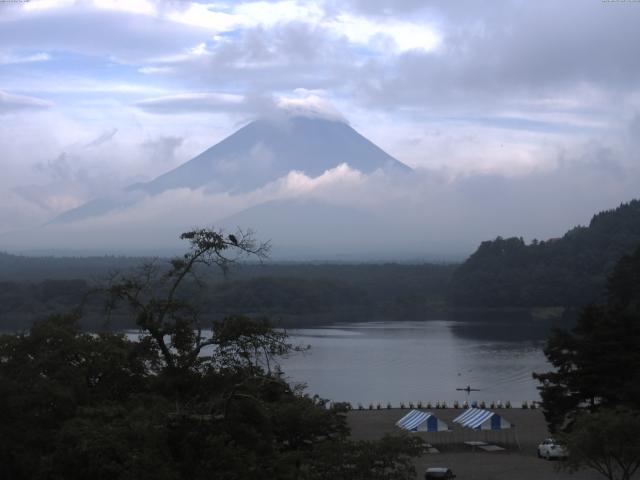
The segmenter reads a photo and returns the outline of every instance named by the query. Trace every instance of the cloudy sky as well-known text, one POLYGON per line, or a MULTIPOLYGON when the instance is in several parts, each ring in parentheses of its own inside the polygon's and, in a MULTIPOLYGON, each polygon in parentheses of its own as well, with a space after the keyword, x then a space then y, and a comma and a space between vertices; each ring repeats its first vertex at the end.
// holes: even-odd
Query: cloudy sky
POLYGON ((424 211, 424 201, 433 207, 425 216, 432 222, 445 215, 448 235, 467 235, 455 222, 469 222, 479 214, 468 206, 481 204, 487 213, 505 219, 503 223, 492 220, 468 235, 471 243, 487 236, 520 233, 530 238, 556 236, 577 223, 587 222, 591 214, 639 195, 640 99, 640 2, 588 0, 545 1, 499 0, 487 3, 468 0, 438 1, 421 0, 225 1, 209 3, 172 0, 34 0, 22 2, 0 2, 0 197, 0 233, 36 226, 92 198, 170 170, 282 102, 320 104, 341 114, 361 133, 426 178, 410 195, 416 210, 424 211))

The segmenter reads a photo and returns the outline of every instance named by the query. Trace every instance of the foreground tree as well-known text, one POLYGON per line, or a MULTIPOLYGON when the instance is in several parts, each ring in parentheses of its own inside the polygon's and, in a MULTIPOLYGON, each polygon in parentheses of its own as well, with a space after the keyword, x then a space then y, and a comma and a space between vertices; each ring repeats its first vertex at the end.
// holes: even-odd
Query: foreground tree
POLYGON ((143 264, 137 271, 127 275, 114 274, 105 290, 109 300, 108 309, 114 309, 120 302, 124 302, 134 316, 137 325, 145 336, 144 340, 153 342, 162 356, 167 369, 187 370, 203 363, 199 353, 213 341, 202 335, 203 326, 198 311, 183 293, 186 285, 191 282, 201 284, 199 267, 218 267, 225 274, 241 257, 250 256, 262 261, 269 253, 269 243, 258 243, 251 232, 239 231, 235 234, 224 235, 222 231, 204 228, 183 233, 180 238, 189 242, 190 250, 182 256, 171 259, 168 268, 154 261, 143 264))
POLYGON ((541 383, 540 389, 545 417, 551 430, 570 429, 579 414, 584 411, 594 412, 602 408, 612 408, 624 406, 633 409, 640 409, 640 309, 640 247, 632 255, 622 257, 609 280, 607 301, 605 305, 593 305, 585 309, 572 330, 557 330, 552 333, 544 352, 555 371, 534 375, 541 383))
MULTIPOLYGON (((108 471, 110 466, 89 461, 101 431, 111 438, 111 442, 103 441, 100 450, 106 452, 108 443, 118 448, 121 456, 129 459, 128 469, 133 472, 148 472, 149 476, 141 475, 137 478, 152 478, 158 467, 162 469, 164 461, 147 463, 144 459, 150 456, 162 460, 161 452, 152 453, 158 444, 139 441, 144 437, 157 437, 161 443, 162 429, 154 429, 154 422, 129 423, 131 436, 119 438, 108 428, 128 418, 132 419, 147 405, 146 418, 166 409, 170 406, 150 390, 157 354, 144 344, 130 342, 121 335, 106 334, 92 335, 79 330, 76 317, 57 316, 34 325, 29 332, 0 336, 0 478, 17 479, 59 478, 57 471, 63 469, 73 479, 78 462, 85 462, 86 469, 76 470, 87 474, 86 478, 102 478, 89 468, 102 468, 108 471), (71 450, 69 440, 81 427, 89 434, 71 450), (72 457, 74 461, 73 468, 67 468, 72 457), (80 448, 85 448, 85 455, 80 454, 80 448), (146 454, 140 455, 142 449, 146 454)), ((117 453, 112 451, 104 458, 110 458, 117 453)), ((163 417, 161 412, 154 420, 163 417)))
POLYGON ((577 417, 570 433, 561 436, 568 449, 569 455, 567 461, 563 463, 563 468, 573 471, 577 471, 585 467, 595 470, 610 480, 629 480, 640 467, 640 412, 626 409, 603 409, 597 412, 589 413, 584 412, 577 417))
POLYGON ((379 441, 342 442, 325 443, 315 450, 303 478, 310 480, 322 480, 326 479, 337 480, 413 480, 417 477, 412 459, 425 453, 425 444, 420 438, 408 436, 398 437, 387 436, 379 441))
POLYGON ((419 440, 393 439, 382 442, 351 442, 348 437, 346 406, 307 396, 300 388, 292 388, 282 379, 276 359, 295 350, 282 331, 273 330, 266 321, 234 316, 206 324, 184 291, 189 282, 200 283, 198 266, 217 266, 226 271, 239 255, 265 256, 267 246, 256 243, 250 235, 227 235, 203 228, 182 235, 191 248, 184 256, 172 260, 167 268, 151 262, 129 276, 115 276, 105 290, 111 309, 125 309, 134 315, 142 334, 137 342, 118 334, 88 334, 79 329, 76 317, 55 317, 37 324, 27 333, 0 336, 0 478, 22 479, 120 479, 205 480, 351 478, 403 479, 416 477, 410 458, 421 453, 419 440))

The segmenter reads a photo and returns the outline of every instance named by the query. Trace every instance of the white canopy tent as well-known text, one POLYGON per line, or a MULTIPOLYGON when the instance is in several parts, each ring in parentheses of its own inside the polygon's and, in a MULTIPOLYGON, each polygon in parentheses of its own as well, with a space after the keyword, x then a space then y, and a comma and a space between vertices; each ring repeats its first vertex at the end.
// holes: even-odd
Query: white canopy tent
POLYGON ((492 411, 475 408, 469 408, 464 412, 453 420, 454 423, 457 423, 464 427, 477 430, 503 430, 512 428, 514 426, 500 415, 492 411))
POLYGON ((411 410, 408 414, 401 418, 396 424, 399 428, 410 431, 417 432, 433 432, 448 431, 450 430, 447 424, 439 419, 431 413, 418 410, 411 410))

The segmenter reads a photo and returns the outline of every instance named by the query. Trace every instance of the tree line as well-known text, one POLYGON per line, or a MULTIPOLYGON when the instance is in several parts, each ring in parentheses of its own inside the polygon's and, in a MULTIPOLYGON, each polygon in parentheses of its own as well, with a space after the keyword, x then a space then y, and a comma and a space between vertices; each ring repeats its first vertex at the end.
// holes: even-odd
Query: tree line
POLYGON ((483 242, 478 248, 454 273, 451 282, 451 303, 457 306, 490 307, 549 307, 554 306, 581 307, 604 294, 607 277, 621 257, 632 252, 640 242, 640 200, 633 200, 614 209, 596 214, 587 227, 575 227, 560 238, 543 241, 534 240, 528 244, 521 238, 505 238, 499 237, 492 241, 483 242))
MULTIPOLYGON (((219 271, 204 270, 202 274, 208 286, 204 290, 195 284, 184 285, 184 293, 204 311, 219 318, 229 313, 266 314, 286 325, 301 326, 316 323, 378 318, 415 319, 441 318, 447 312, 462 308, 484 308, 580 307, 604 294, 607 276, 621 256, 630 252, 640 241, 640 201, 634 200, 613 210, 597 213, 587 227, 575 227, 561 238, 527 243, 521 238, 500 238, 485 242, 462 264, 407 264, 245 263, 228 279, 219 271)), ((82 300, 90 307, 90 300, 85 299, 86 293, 113 271, 128 272, 138 264, 153 259, 106 256, 85 258, 25 257, 0 253, 0 328, 5 330, 26 327, 32 319, 65 311, 82 300)), ((129 328, 133 326, 127 316, 112 315, 112 328, 129 328)), ((83 318, 86 328, 102 327, 99 313, 95 315, 86 314, 83 318)))
POLYGON ((586 465, 611 480, 629 480, 640 467, 640 340, 640 245, 632 254, 623 256, 615 266, 607 284, 603 301, 591 303, 583 309, 574 327, 568 330, 558 329, 551 334, 544 352, 553 368, 550 372, 533 374, 539 382, 544 414, 551 431, 556 432, 567 445, 569 457, 565 467, 574 471, 586 465))
MULTIPOLYGON (((204 284, 191 279, 184 282, 180 294, 196 305, 202 312, 219 319, 231 313, 240 313, 251 316, 269 315, 273 321, 285 326, 302 326, 314 323, 366 320, 378 318, 421 319, 439 316, 446 306, 448 282, 455 267, 451 265, 437 265, 365 264, 361 265, 299 264, 271 264, 261 265, 255 263, 239 265, 227 279, 218 272, 203 269, 199 272, 204 284)), ((53 278, 41 280, 21 272, 25 281, 0 280, 0 330, 12 330, 28 327, 33 320, 53 314, 67 312, 83 302, 84 315, 81 321, 85 328, 95 330, 105 328, 102 303, 90 293, 114 271, 125 273, 135 269, 131 264, 116 259, 111 269, 105 264, 87 258, 90 267, 85 270, 78 259, 69 259, 70 265, 85 278, 60 278, 66 275, 63 259, 48 259, 53 266, 49 272, 53 278)), ((112 329, 135 328, 135 324, 125 312, 112 312, 108 327, 112 329)), ((29 264, 32 260, 28 258, 12 259, 15 268, 22 262, 29 264)), ((139 258, 138 263, 150 262, 154 260, 139 258)))

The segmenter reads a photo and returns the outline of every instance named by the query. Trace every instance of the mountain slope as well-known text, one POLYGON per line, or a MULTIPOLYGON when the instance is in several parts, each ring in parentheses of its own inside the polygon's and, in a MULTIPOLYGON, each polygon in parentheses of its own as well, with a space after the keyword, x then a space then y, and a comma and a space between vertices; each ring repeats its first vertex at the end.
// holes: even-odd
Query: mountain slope
POLYGON ((615 209, 595 214, 588 227, 577 227, 569 231, 561 238, 541 242, 535 241, 528 245, 520 238, 497 239, 485 242, 457 269, 452 281, 452 291, 453 303, 458 306, 499 307, 581 306, 592 301, 604 292, 606 278, 623 255, 631 253, 640 243, 640 200, 634 200, 615 209))
POLYGON ((304 172, 307 176, 316 177, 328 170, 345 163, 366 174, 380 169, 390 172, 411 172, 410 168, 395 159, 364 137, 344 122, 303 116, 255 120, 233 134, 189 161, 149 182, 130 185, 122 193, 111 198, 96 199, 56 217, 58 222, 68 222, 101 215, 110 211, 135 204, 144 194, 157 195, 168 190, 182 188, 194 189, 203 187, 212 192, 238 193, 251 191, 286 175, 293 170, 304 172))
POLYGON ((400 171, 410 171, 409 167, 396 160, 345 123, 337 121, 299 116, 278 120, 256 120, 184 164, 148 183, 135 185, 129 188, 156 194, 169 189, 185 187, 193 189, 209 184, 217 190, 231 192, 252 190, 281 177, 293 170, 303 171, 308 176, 315 177, 343 163, 347 163, 353 168, 368 174, 377 169, 396 169, 400 171))

